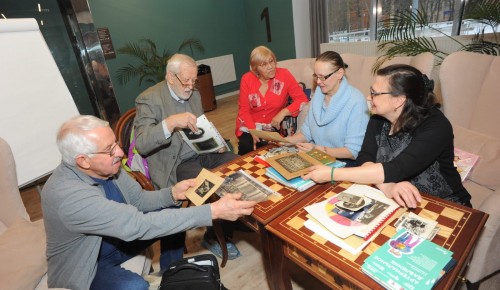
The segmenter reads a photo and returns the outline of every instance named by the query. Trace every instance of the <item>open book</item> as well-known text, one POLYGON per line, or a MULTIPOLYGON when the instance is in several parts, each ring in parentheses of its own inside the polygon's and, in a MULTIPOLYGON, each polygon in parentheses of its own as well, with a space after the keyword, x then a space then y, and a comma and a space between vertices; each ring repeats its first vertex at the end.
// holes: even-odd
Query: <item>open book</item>
POLYGON ((367 240, 399 209, 399 205, 391 199, 386 197, 382 192, 370 186, 364 185, 354 184, 344 191, 324 201, 307 206, 305 210, 315 219, 334 234, 344 239, 354 234, 367 240))
POLYGON ((454 164, 461 177, 462 183, 466 179, 472 169, 476 164, 479 159, 479 156, 475 154, 462 150, 458 148, 454 148, 454 164))
POLYGON ((218 131, 212 123, 208 120, 204 114, 197 118, 197 123, 198 131, 194 132, 187 128, 183 129, 179 131, 182 137, 187 144, 198 154, 215 152, 220 149, 225 147, 227 151, 231 150, 218 131))

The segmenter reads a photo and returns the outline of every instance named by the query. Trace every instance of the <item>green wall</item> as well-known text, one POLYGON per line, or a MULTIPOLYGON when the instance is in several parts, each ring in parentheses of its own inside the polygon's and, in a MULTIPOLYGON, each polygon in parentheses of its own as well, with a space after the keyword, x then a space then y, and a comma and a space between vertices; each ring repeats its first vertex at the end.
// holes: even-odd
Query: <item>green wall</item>
MULTIPOLYGON (((205 53, 194 52, 194 59, 202 59, 233 54, 236 69, 237 81, 215 87, 216 95, 232 92, 239 89, 239 81, 241 77, 249 68, 248 61, 249 53, 255 46, 266 45, 274 51, 279 59, 293 58, 295 54, 291 0, 167 0, 147 0, 143 1, 131 0, 108 0, 104 1, 88 0, 96 27, 108 27, 115 50, 121 47, 129 41, 135 42, 142 38, 149 38, 155 41, 159 49, 167 48, 171 53, 175 52, 183 40, 194 37, 200 39, 205 49, 205 53), (262 11, 266 6, 269 10, 272 42, 268 44, 267 39, 265 20, 260 17, 262 11)), ((116 72, 121 67, 134 62, 132 58, 117 53, 117 57, 106 61, 109 69, 120 110, 124 112, 134 106, 134 101, 138 94, 151 85, 143 83, 140 87, 136 79, 125 85, 120 85, 116 78, 116 72)))

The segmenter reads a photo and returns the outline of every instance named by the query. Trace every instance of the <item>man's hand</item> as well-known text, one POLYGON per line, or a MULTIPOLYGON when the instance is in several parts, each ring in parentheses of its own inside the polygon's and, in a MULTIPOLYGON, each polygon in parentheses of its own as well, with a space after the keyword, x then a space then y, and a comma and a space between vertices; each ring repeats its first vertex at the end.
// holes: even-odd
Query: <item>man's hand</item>
POLYGON ((222 198, 215 202, 210 204, 211 207, 212 219, 221 219, 233 221, 244 215, 250 215, 253 211, 256 201, 244 201, 240 200, 242 193, 235 193, 233 194, 225 194, 222 198))
POLYGON ((414 185, 406 181, 402 181, 404 182, 392 183, 385 184, 378 186, 384 193, 387 196, 394 199, 400 206, 411 208, 416 208, 419 202, 421 202, 422 198, 418 189, 414 185))
POLYGON ((175 186, 172 187, 172 194, 175 200, 174 202, 180 200, 185 200, 186 198, 185 193, 189 188, 197 186, 196 185, 196 179, 189 179, 178 182, 175 186))
POLYGON ((167 126, 170 132, 172 132, 177 128, 187 128, 191 129, 191 131, 195 132, 199 131, 196 125, 197 121, 197 117, 194 114, 187 112, 184 113, 177 114, 169 116, 165 119, 167 126))

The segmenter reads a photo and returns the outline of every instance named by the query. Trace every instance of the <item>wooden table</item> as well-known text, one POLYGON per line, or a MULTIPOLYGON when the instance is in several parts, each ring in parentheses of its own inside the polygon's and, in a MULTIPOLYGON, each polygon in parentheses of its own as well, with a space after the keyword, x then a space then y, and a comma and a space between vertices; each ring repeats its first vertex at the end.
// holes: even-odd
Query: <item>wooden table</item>
MULTIPOLYGON (((265 176, 265 166, 253 160, 253 158, 256 154, 261 155, 265 153, 270 148, 275 147, 275 145, 268 145, 255 151, 240 157, 230 162, 212 170, 221 177, 225 177, 241 169, 242 169, 264 184, 282 195, 281 199, 273 201, 270 200, 258 203, 255 207, 251 216, 246 216, 239 219, 260 235, 264 262, 266 273, 269 283, 273 281, 271 274, 275 271, 271 267, 271 258, 273 254, 270 249, 269 239, 272 235, 266 230, 265 226, 274 219, 284 212, 289 208, 303 199, 314 191, 314 186, 306 191, 300 192, 285 186, 265 176)), ((225 241, 219 239, 222 249, 225 250, 225 241)), ((279 289, 274 285, 270 285, 271 289, 279 289)), ((225 259, 222 260, 221 266, 225 266, 225 259)))
MULTIPOLYGON (((274 289, 291 289, 291 284, 286 262, 287 258, 306 270, 328 286, 335 289, 384 289, 380 285, 366 275, 361 270, 361 266, 366 258, 396 233, 394 226, 394 220, 382 230, 380 234, 362 251, 358 255, 354 255, 327 241, 305 227, 306 215, 305 206, 321 201, 349 187, 351 183, 338 183, 334 185, 315 186, 312 192, 267 224, 266 229, 273 234, 267 238, 267 252, 273 254, 265 257, 270 261, 269 266, 272 272, 270 283, 274 289)), ((456 287, 459 277, 465 270, 470 259, 473 248, 488 217, 485 213, 424 194, 422 203, 413 212, 421 216, 437 220, 441 229, 432 241, 452 251, 457 264, 450 272, 446 274, 434 289, 450 289, 456 287)))

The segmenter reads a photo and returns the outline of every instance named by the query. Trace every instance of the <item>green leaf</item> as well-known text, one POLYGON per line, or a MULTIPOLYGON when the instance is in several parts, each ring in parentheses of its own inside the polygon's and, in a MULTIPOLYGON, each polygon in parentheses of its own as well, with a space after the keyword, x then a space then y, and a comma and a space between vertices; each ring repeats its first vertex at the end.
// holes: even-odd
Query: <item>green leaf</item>
MULTIPOLYGON (((137 42, 129 42, 117 50, 117 54, 122 54, 130 56, 136 59, 137 63, 130 63, 125 66, 118 69, 117 74, 117 78, 120 84, 127 84, 131 79, 138 78, 139 86, 144 82, 154 84, 162 81, 165 77, 166 65, 168 60, 172 55, 168 49, 164 48, 161 54, 158 53, 157 46, 153 40, 144 37, 137 42)), ((191 38, 183 41, 179 47, 179 52, 183 49, 189 47, 191 51, 191 56, 193 53, 193 48, 203 53, 204 52, 204 48, 199 39, 191 38)))

